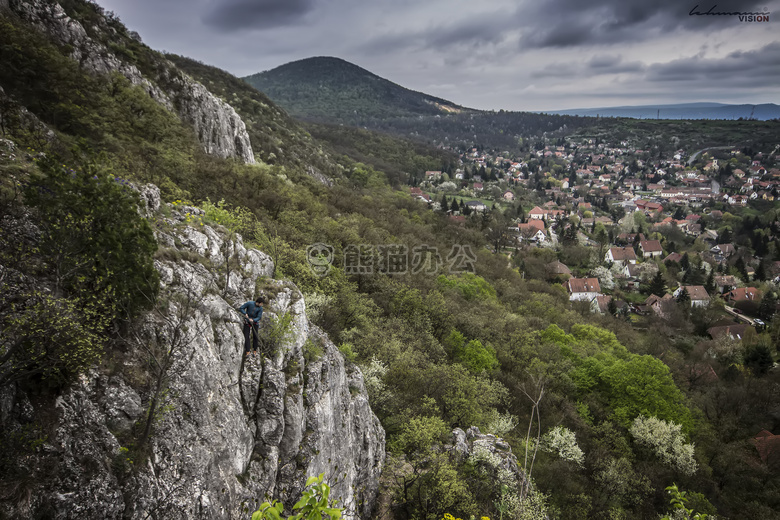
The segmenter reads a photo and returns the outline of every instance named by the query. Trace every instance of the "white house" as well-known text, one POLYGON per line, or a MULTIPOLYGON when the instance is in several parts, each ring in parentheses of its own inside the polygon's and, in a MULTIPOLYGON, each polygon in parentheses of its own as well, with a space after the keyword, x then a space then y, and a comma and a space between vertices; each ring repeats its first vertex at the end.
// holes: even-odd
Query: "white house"
POLYGON ((474 211, 483 212, 487 210, 487 206, 483 203, 479 201, 473 200, 471 201, 467 201, 466 204, 470 209, 474 211))
POLYGON ((635 264, 637 259, 635 251, 630 247, 613 247, 608 250, 605 256, 605 261, 614 263, 621 266, 625 265, 626 263, 635 264))
POLYGON ((600 287, 598 278, 571 278, 565 282, 564 285, 568 292, 570 301, 590 301, 600 294, 600 287))
POLYGON ((680 286, 673 294, 675 298, 679 297, 683 290, 687 290, 691 303, 691 307, 700 307, 708 305, 710 301, 710 298, 706 290, 703 286, 680 286))

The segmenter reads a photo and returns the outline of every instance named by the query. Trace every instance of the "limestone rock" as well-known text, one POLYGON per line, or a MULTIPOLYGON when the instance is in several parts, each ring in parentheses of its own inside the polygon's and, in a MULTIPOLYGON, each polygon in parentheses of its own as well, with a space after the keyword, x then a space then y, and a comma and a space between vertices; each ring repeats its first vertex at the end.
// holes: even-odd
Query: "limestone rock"
POLYGON ((245 247, 239 236, 234 241, 212 227, 185 225, 187 212, 173 209, 158 234, 176 251, 155 261, 161 275, 163 296, 170 304, 165 312, 150 312, 136 323, 123 346, 111 346, 110 364, 82 376, 76 384, 62 390, 54 403, 55 413, 47 412, 20 387, 12 394, 0 391, 0 410, 6 423, 20 430, 36 416, 46 412, 54 423, 42 446, 21 464, 36 478, 28 484, 30 501, 0 500, 0 517, 45 517, 69 519, 246 519, 268 495, 284 500, 288 509, 298 500, 307 477, 325 472, 333 497, 341 501, 346 519, 370 518, 384 461, 384 432, 370 407, 360 369, 346 361, 328 337, 308 321, 303 296, 292 283, 271 279, 273 264, 266 254, 245 247), (254 297, 259 279, 268 300, 261 327, 261 350, 256 356, 244 356, 242 322, 236 308, 254 297), (149 418, 149 407, 157 380, 162 384, 146 447, 136 446, 149 418), (232 269, 235 276, 225 277, 225 248, 241 260, 232 269), (171 361, 162 379, 155 377, 154 362, 171 361))
MULTIPOLYGON (((192 125, 205 151, 222 158, 235 158, 252 165, 255 161, 245 123, 231 106, 208 91, 204 86, 182 73, 170 62, 159 58, 158 78, 148 78, 134 65, 121 60, 102 43, 90 37, 86 29, 77 20, 71 19, 60 5, 42 0, 10 0, 9 5, 15 13, 42 32, 51 36, 55 41, 72 49, 71 57, 87 70, 96 74, 106 74, 117 72, 148 93, 150 97, 170 111, 175 111, 187 123, 192 125), (161 88, 158 83, 168 85, 167 91, 161 88)), ((98 25, 92 30, 107 33, 114 31, 104 18, 99 18, 98 25)))
POLYGON ((529 484, 525 473, 519 465, 516 457, 512 452, 508 443, 492 434, 482 434, 477 426, 472 426, 464 433, 462 429, 456 428, 452 431, 453 441, 450 450, 453 455, 461 460, 465 459, 476 454, 479 457, 488 459, 491 463, 486 465, 496 472, 503 469, 505 475, 510 475, 513 482, 514 487, 518 488, 529 484))

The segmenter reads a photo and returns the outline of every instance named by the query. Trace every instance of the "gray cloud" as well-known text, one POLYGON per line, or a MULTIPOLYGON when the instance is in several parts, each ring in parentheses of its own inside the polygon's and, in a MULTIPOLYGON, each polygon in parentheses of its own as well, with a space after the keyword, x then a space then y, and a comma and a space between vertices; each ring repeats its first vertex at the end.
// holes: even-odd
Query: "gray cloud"
POLYGON ((618 55, 594 55, 587 63, 588 66, 593 69, 608 69, 615 66, 615 64, 619 64, 622 60, 622 57, 618 55))
POLYGON ((688 31, 707 31, 737 23, 736 17, 726 16, 689 16, 690 11, 698 5, 698 10, 706 12, 715 4, 715 11, 729 12, 736 11, 761 11, 766 0, 747 0, 724 2, 712 0, 691 0, 687 2, 678 0, 599 0, 588 2, 577 0, 552 0, 539 7, 528 17, 532 20, 544 20, 546 23, 537 23, 524 34, 522 41, 523 47, 560 48, 582 45, 596 45, 638 41, 682 29, 688 31))
POLYGON ((713 12, 763 11, 766 0, 731 0, 724 3, 718 0, 597 0, 585 2, 581 0, 550 0, 535 6, 522 5, 513 9, 492 10, 458 18, 456 14, 444 25, 439 17, 436 24, 384 34, 377 34, 367 45, 368 52, 381 52, 394 47, 425 49, 444 52, 453 47, 475 48, 515 40, 522 51, 543 48, 561 49, 581 46, 608 45, 644 41, 677 32, 696 32, 711 31, 740 24, 734 16, 689 16, 691 10, 706 12, 715 5, 713 12))
MULTIPOLYGON (((780 15, 780 0, 766 0, 774 15, 771 23, 740 24, 735 17, 687 16, 697 2, 705 12, 716 2, 718 9, 734 9, 720 0, 660 0, 660 4, 641 0, 546 0, 538 6, 529 1, 487 0, 473 4, 463 0, 300 0, 118 0, 97 0, 101 5, 118 13, 131 29, 137 30, 150 46, 199 59, 241 76, 270 69, 293 60, 319 55, 339 56, 406 87, 453 100, 457 104, 489 109, 558 109, 568 106, 598 106, 686 101, 756 102, 777 100, 778 71, 775 16, 780 15)), ((757 0, 746 0, 738 10, 764 10, 757 0)))
POLYGON ((719 82, 727 84, 765 84, 768 80, 773 85, 780 84, 780 42, 773 42, 759 49, 747 51, 735 51, 723 58, 715 59, 703 59, 696 57, 684 58, 671 61, 667 63, 657 63, 648 67, 647 80, 657 82, 719 82))
POLYGON ((625 62, 620 55, 596 55, 589 60, 586 64, 589 72, 593 75, 598 74, 608 74, 635 73, 643 71, 646 67, 646 65, 638 61, 625 62))
POLYGON ((506 39, 515 24, 515 14, 511 12, 494 11, 469 16, 444 24, 438 21, 413 30, 394 31, 389 33, 373 35, 368 42, 364 42, 362 48, 371 53, 377 53, 396 52, 400 49, 429 49, 451 54, 454 48, 462 50, 497 45, 506 39))
POLYGON ((264 29, 292 25, 314 9, 315 5, 315 0, 230 0, 226 2, 216 1, 203 17, 204 24, 221 30, 254 29, 264 29))
POLYGON ((639 61, 626 62, 620 55, 595 55, 585 62, 558 62, 549 64, 534 73, 534 77, 539 78, 544 78, 548 77, 555 78, 575 77, 579 79, 590 78, 597 76, 610 75, 629 73, 638 73, 644 71, 647 66, 639 61))

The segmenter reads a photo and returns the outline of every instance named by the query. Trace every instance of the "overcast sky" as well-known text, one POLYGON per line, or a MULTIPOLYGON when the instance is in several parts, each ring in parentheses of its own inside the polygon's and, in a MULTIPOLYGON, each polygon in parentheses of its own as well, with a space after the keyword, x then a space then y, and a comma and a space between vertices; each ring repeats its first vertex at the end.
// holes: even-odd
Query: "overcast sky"
POLYGON ((185 55, 241 76, 268 70, 288 62, 313 56, 333 56, 345 59, 398 84, 472 108, 540 111, 571 108, 709 101, 729 103, 780 103, 780 1, 650 0, 101 0, 96 2, 111 11, 155 49, 185 55), (769 22, 741 22, 738 15, 713 13, 768 13, 769 22))

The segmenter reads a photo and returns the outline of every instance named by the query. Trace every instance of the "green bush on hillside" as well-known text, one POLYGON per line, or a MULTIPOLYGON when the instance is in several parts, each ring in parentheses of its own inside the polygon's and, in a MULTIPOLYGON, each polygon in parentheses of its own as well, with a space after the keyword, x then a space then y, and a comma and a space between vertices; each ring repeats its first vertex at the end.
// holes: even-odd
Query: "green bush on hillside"
POLYGON ((41 232, 38 251, 44 262, 44 272, 53 279, 56 293, 78 294, 87 293, 99 297, 109 322, 117 311, 126 317, 132 317, 139 311, 150 306, 158 292, 159 280, 151 258, 158 247, 150 225, 138 212, 138 197, 119 179, 113 178, 89 164, 77 169, 71 169, 49 158, 38 160, 41 172, 32 179, 25 192, 25 203, 35 210, 36 220, 41 232))

